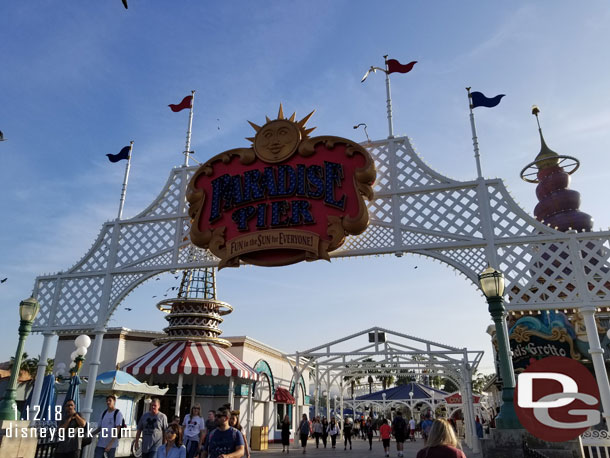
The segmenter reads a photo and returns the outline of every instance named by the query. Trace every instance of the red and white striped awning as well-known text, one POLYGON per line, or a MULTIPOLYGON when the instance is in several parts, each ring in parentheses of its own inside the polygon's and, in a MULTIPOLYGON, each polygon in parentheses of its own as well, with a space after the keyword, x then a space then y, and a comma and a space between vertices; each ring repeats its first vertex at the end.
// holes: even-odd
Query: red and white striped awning
POLYGON ((258 374, 255 370, 223 348, 212 344, 197 342, 169 342, 124 365, 122 370, 133 375, 144 374, 196 374, 200 375, 234 377, 258 381, 258 374))

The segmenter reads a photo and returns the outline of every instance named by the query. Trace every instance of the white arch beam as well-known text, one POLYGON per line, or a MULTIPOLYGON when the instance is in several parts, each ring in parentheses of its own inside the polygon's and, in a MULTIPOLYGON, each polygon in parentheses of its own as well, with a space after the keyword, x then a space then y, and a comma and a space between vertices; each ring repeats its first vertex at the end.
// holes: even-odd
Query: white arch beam
MULTIPOLYGON (((559 232, 535 220, 515 203, 499 178, 461 182, 443 176, 426 165, 414 151, 407 136, 365 144, 376 161, 378 177, 375 187, 375 198, 369 205, 371 225, 363 235, 348 238, 341 249, 333 253, 333 258, 392 253, 413 253, 437 259, 453 267, 476 284, 478 275, 490 262, 504 272, 508 282, 509 310, 563 309, 590 306, 610 306, 610 232, 568 233, 559 232), (565 257, 565 253, 581 253, 577 256, 565 257), (563 279, 556 282, 558 273, 563 279)), ((131 219, 111 221, 104 224, 97 239, 87 254, 67 271, 37 277, 33 290, 42 307, 33 328, 36 332, 72 330, 78 332, 104 328, 119 303, 129 292, 148 279, 167 271, 217 265, 217 260, 203 250, 196 250, 196 260, 189 259, 189 218, 186 210, 185 187, 197 167, 178 167, 173 169, 163 190, 147 209, 131 219)))

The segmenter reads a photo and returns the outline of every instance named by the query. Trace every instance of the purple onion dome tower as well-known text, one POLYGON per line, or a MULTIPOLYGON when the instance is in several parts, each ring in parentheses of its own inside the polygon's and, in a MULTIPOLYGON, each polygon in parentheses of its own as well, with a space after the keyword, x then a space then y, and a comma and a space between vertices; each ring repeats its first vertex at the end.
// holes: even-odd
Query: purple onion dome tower
POLYGON ((532 183, 537 183, 536 192, 538 203, 534 210, 534 216, 543 223, 563 232, 570 230, 581 231, 591 231, 593 226, 593 217, 579 210, 581 200, 579 191, 569 189, 570 177, 579 167, 579 160, 573 157, 558 154, 550 149, 546 144, 543 136, 538 117, 539 110, 537 106, 533 106, 532 114, 536 116, 541 142, 541 149, 534 161, 529 164, 522 170, 520 175, 523 180, 532 183))

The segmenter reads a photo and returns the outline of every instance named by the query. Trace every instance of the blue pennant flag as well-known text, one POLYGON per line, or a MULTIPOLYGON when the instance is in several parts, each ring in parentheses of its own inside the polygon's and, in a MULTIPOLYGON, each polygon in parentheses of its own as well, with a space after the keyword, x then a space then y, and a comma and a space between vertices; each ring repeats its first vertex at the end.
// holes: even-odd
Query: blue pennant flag
POLYGON ((110 162, 115 163, 121 160, 126 160, 129 158, 130 146, 126 146, 117 154, 106 154, 110 162))
POLYGON ((472 102, 471 107, 474 108, 481 106, 486 107, 493 107, 497 106, 505 95, 501 94, 491 98, 487 97, 480 92, 471 92, 471 98, 472 102))

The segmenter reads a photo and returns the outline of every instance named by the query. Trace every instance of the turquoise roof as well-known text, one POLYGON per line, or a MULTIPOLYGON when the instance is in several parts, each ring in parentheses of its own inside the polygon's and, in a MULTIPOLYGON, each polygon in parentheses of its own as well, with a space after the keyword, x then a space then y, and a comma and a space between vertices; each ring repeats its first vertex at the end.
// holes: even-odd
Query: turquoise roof
POLYGON ((125 372, 118 370, 114 370, 105 372, 97 376, 96 381, 106 384, 112 384, 115 379, 117 384, 125 384, 129 383, 137 385, 143 384, 131 375, 125 372))

